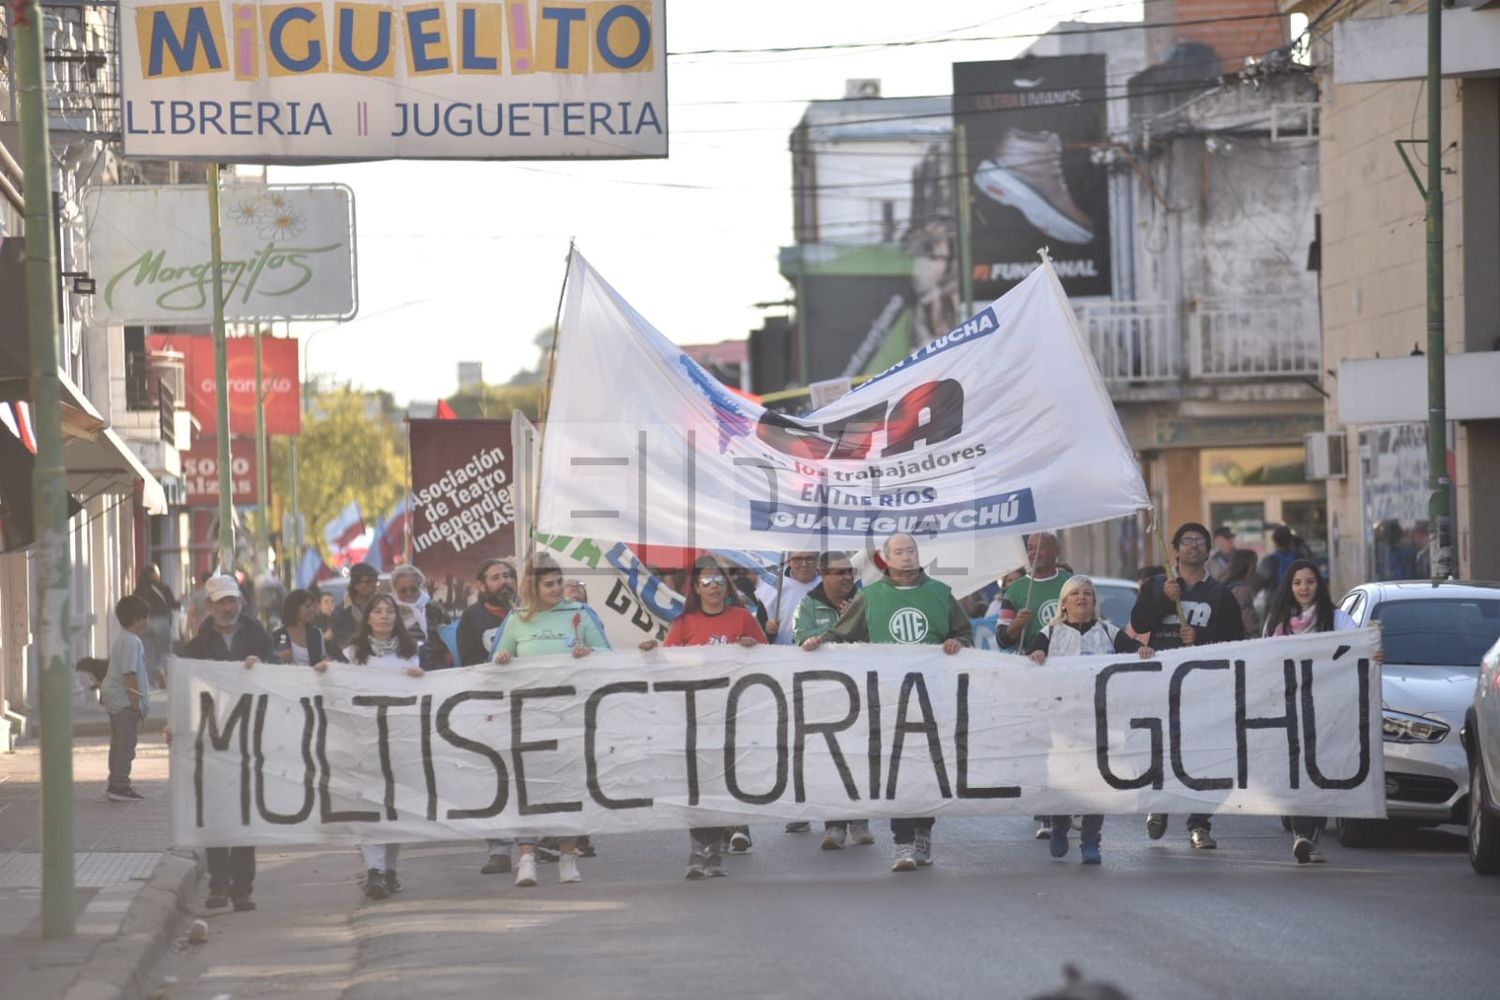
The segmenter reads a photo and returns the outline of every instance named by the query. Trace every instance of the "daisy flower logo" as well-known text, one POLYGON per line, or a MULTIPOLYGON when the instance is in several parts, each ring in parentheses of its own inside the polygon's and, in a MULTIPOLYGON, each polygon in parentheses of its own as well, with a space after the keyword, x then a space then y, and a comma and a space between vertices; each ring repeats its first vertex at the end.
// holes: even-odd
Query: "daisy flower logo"
POLYGON ((305 218, 291 207, 284 199, 273 198, 269 200, 259 220, 260 225, 259 234, 261 238, 277 240, 299 236, 306 228, 305 218))
POLYGON ((231 211, 231 216, 234 223, 238 225, 254 225, 258 223, 261 213, 261 207, 256 200, 245 200, 234 205, 231 211))

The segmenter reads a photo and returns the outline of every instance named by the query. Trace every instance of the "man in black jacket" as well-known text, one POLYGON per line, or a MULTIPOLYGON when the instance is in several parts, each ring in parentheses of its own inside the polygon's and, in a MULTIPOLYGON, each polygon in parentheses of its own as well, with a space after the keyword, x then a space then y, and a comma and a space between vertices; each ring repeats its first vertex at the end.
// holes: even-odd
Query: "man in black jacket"
POLYGON ((470 666, 488 662, 497 636, 508 614, 515 595, 517 581, 515 568, 507 561, 496 557, 481 562, 476 575, 480 586, 477 600, 462 613, 457 631, 459 666, 470 666))
MULTIPOLYGON (((244 613, 241 591, 234 578, 224 575, 210 577, 205 586, 210 616, 198 633, 186 646, 184 654, 187 658, 220 661, 276 661, 274 645, 268 632, 258 621, 244 613)), ((252 894, 256 866, 255 847, 209 847, 206 852, 209 877, 209 890, 205 905, 209 908, 221 908, 232 903, 235 911, 255 910, 252 894)))
MULTIPOLYGON (((1143 582, 1130 618, 1135 633, 1151 633, 1150 646, 1156 651, 1244 640, 1243 622, 1237 599, 1227 587, 1207 574, 1211 534, 1206 527, 1193 521, 1181 525, 1172 537, 1177 563, 1177 576, 1155 576, 1143 582)), ((1190 844, 1195 849, 1214 849, 1217 845, 1211 835, 1211 815, 1194 813, 1187 818, 1190 844)), ((1147 832, 1151 840, 1160 839, 1166 831, 1169 815, 1154 812, 1147 817, 1147 832)))

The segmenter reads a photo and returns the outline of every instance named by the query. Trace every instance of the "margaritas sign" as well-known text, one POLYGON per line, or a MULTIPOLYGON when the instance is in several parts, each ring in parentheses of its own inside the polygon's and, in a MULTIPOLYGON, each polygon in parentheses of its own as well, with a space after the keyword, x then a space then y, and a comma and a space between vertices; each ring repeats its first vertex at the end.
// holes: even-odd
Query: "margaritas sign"
POLYGON ((128 156, 229 159, 261 162, 315 159, 442 158, 666 157, 665 0, 601 2, 410 0, 305 0, 301 2, 121 0, 120 19, 125 150, 128 156))
MULTIPOLYGON (((346 320, 358 311, 352 190, 342 185, 324 186, 263 186, 228 188, 221 197, 224 310, 225 320, 346 320)), ((93 303, 95 321, 111 323, 208 323, 212 321, 212 277, 207 190, 204 186, 117 186, 91 189, 84 198, 90 228, 90 271, 99 284, 93 303)))

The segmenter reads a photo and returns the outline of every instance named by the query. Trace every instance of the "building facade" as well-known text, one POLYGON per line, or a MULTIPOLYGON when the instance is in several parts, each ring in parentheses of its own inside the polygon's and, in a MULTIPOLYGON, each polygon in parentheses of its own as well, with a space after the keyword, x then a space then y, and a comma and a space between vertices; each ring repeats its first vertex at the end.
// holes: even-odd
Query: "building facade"
MULTIPOLYGON (((1333 472, 1326 482, 1332 576, 1336 588, 1370 580, 1426 575, 1420 554, 1429 536, 1426 361, 1427 331, 1425 196, 1415 180, 1425 180, 1427 14, 1419 4, 1374 0, 1361 6, 1289 1, 1284 6, 1309 18, 1321 97, 1321 297, 1328 439, 1319 440, 1317 460, 1333 472)), ((1500 579, 1500 532, 1491 501, 1500 482, 1500 366, 1500 282, 1495 281, 1500 239, 1500 3, 1462 0, 1443 12, 1442 163, 1445 238, 1443 249, 1449 464, 1455 571, 1461 579, 1500 579)))

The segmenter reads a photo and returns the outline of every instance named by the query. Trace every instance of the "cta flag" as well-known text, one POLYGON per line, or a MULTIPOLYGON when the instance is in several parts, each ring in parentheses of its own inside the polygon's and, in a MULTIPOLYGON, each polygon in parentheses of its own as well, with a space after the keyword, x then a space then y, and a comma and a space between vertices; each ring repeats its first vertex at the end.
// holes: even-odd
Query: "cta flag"
POLYGON ((631 543, 782 551, 866 548, 899 531, 916 535, 925 558, 939 551, 945 564, 931 571, 941 578, 979 579, 1023 562, 1018 544, 997 549, 992 540, 1126 516, 1150 504, 1138 467, 1056 276, 1046 262, 1001 299, 833 403, 800 418, 783 415, 734 394, 649 323, 576 252, 570 265, 542 463, 537 530, 566 535, 623 539, 631 543))

